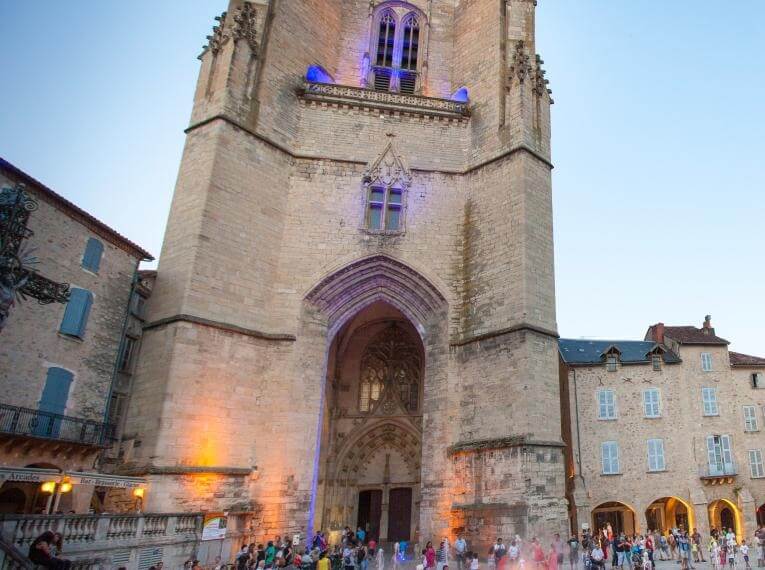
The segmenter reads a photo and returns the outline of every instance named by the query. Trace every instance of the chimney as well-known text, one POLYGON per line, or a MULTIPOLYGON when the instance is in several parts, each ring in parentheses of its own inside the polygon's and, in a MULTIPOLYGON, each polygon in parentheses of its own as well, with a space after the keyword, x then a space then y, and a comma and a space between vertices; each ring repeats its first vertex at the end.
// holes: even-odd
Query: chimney
POLYGON ((653 339, 655 342, 663 344, 664 342, 664 331, 665 327, 664 323, 660 322, 653 326, 653 339))
POLYGON ((711 315, 705 315, 705 317, 703 325, 703 333, 709 335, 711 334, 714 335, 714 330, 711 325, 711 315))

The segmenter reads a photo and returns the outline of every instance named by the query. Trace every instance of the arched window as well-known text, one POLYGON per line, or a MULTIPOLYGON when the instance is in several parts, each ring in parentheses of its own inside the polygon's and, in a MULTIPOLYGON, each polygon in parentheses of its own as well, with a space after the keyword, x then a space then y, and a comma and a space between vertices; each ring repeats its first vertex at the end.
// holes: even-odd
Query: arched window
POLYGON ((409 412, 416 412, 419 407, 419 400, 421 373, 421 356, 416 343, 405 330, 394 324, 379 334, 368 344, 362 357, 359 396, 359 411, 368 413, 381 398, 392 400, 398 399, 402 407, 409 412))
POLYGON ((422 16, 411 8, 396 2, 395 5, 381 9, 374 20, 372 50, 374 50, 372 73, 374 78, 373 85, 375 90, 397 92, 412 94, 416 92, 418 81, 422 16))

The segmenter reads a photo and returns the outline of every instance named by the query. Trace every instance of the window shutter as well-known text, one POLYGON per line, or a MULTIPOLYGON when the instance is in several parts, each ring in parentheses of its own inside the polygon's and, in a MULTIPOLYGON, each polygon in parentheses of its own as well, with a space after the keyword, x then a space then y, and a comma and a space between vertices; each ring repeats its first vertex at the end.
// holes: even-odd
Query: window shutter
POLYGON ((103 244, 98 240, 94 238, 89 238, 84 253, 82 263, 82 267, 95 273, 99 271, 101 258, 103 253, 103 244))
POLYGON ((56 367, 52 367, 48 369, 46 380, 39 403, 39 410, 57 414, 61 414, 65 411, 69 393, 70 386, 73 379, 72 373, 62 368, 56 367))
POLYGON ((725 435, 721 437, 722 452, 724 464, 727 469, 732 469, 733 466, 731 448, 731 440, 729 435, 725 435))
POLYGON ((92 302, 92 294, 87 290, 75 288, 71 292, 70 300, 67 304, 62 322, 60 328, 61 333, 82 338, 84 334, 92 302))

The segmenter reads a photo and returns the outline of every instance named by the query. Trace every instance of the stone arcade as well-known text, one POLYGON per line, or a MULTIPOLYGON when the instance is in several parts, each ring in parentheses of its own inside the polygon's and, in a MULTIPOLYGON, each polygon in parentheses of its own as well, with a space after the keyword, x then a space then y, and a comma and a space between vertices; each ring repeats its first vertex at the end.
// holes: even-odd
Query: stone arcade
POLYGON ((204 49, 191 120, 153 294, 125 433, 132 434, 124 472, 148 478, 147 511, 253 511, 263 536, 362 525, 382 539, 424 539, 463 532, 477 545, 511 533, 548 535, 567 531, 554 294, 549 107, 552 102, 535 48, 535 0, 231 0, 204 49))

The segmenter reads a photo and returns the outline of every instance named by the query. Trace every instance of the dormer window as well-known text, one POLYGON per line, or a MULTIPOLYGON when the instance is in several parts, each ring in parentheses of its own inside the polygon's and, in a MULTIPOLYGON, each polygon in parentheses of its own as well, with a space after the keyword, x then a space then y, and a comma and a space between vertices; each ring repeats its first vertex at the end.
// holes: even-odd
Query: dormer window
POLYGON ((605 350, 601 354, 601 358, 605 360, 606 368, 607 372, 615 372, 617 371, 620 359, 620 351, 618 347, 614 345, 611 345, 605 350))
POLYGON ((418 91, 418 76, 421 65, 420 57, 423 22, 424 17, 417 9, 401 1, 385 3, 378 7, 373 22, 371 69, 369 71, 372 77, 365 80, 377 91, 398 92, 405 94, 413 94, 418 91))
POLYGON ((662 356, 659 354, 654 353, 651 357, 652 367, 654 371, 659 371, 661 370, 662 360, 662 356))

